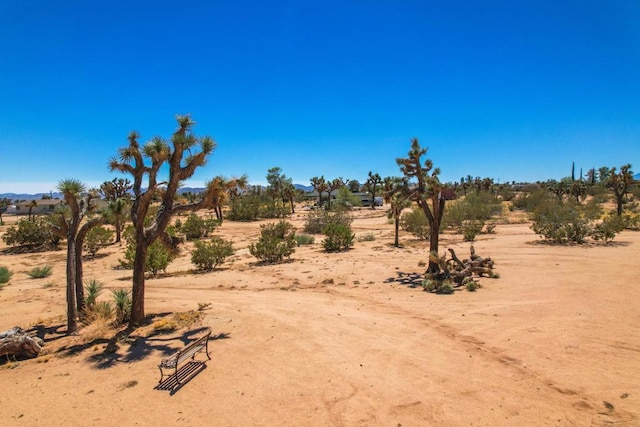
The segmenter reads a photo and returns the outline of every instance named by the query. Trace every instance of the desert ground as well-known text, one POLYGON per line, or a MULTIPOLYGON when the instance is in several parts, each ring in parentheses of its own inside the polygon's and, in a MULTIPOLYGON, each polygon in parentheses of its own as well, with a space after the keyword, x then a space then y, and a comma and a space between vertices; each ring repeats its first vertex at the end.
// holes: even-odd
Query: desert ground
MULTIPOLYGON (((0 361, 0 426, 150 425, 291 426, 528 426, 640 426, 640 303, 638 283, 640 232, 624 231, 609 245, 562 246, 543 244, 521 217, 512 217, 497 225, 495 234, 480 235, 474 245, 478 254, 494 258, 498 279, 480 278, 481 288, 472 293, 462 288, 451 295, 435 295, 399 279, 424 273, 428 243, 401 233, 402 248, 393 248, 393 227, 382 209, 358 211, 353 226, 356 237, 373 234, 374 240, 356 242, 352 250, 342 253, 324 253, 318 235, 314 245, 299 247, 288 264, 257 265, 246 246, 257 239, 261 222, 245 223, 226 221, 214 233, 234 242, 236 254, 212 273, 195 274, 185 244, 181 257, 170 265, 165 275, 147 280, 146 311, 157 319, 204 307, 202 319, 189 327, 161 334, 150 324, 122 336, 105 324, 86 325, 77 336, 65 336, 65 249, 35 254, 0 254, 0 264, 15 272, 9 285, 0 290, 0 331, 18 325, 42 336, 46 345, 37 359, 0 361), (207 329, 212 331, 209 350, 211 357, 187 382, 171 391, 158 386, 160 360, 207 329), (54 266, 51 277, 31 280, 24 271, 46 264, 54 266)), ((115 269, 123 247, 114 244, 102 250, 103 256, 84 261, 85 279, 99 279, 109 288, 131 287, 131 271, 115 269)), ((439 250, 454 248, 460 256, 468 256, 470 246, 459 235, 444 233, 439 250)), ((305 213, 299 212, 291 220, 301 231, 305 213)))

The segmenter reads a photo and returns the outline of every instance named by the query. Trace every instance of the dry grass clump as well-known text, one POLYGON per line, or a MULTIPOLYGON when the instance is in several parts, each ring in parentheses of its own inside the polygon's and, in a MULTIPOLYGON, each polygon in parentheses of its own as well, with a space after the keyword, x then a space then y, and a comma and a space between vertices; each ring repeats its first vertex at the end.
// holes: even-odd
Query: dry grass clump
POLYGON ((203 317, 202 311, 190 310, 185 312, 178 312, 153 322, 153 329, 157 332, 171 332, 183 328, 189 327, 198 322, 200 322, 203 317))

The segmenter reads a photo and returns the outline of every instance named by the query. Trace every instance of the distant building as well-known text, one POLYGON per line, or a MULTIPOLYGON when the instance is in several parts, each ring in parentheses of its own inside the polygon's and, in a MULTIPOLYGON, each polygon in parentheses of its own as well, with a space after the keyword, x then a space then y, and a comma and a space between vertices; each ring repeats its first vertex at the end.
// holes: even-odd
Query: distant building
POLYGON ((40 199, 36 200, 27 200, 18 202, 8 207, 6 212, 7 214, 24 215, 28 215, 30 210, 32 215, 50 214, 54 212, 57 206, 63 205, 64 201, 61 199, 40 199), (35 205, 31 204, 35 201, 35 205))

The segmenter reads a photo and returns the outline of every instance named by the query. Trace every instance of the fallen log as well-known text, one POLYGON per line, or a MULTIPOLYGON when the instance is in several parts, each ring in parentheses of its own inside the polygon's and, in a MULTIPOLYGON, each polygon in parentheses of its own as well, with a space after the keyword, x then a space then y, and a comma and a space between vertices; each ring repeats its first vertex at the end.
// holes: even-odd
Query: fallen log
POLYGON ((25 332, 22 328, 17 326, 6 331, 0 333, 0 356, 11 356, 15 358, 33 358, 38 356, 44 344, 44 341, 37 337, 33 337, 25 332))

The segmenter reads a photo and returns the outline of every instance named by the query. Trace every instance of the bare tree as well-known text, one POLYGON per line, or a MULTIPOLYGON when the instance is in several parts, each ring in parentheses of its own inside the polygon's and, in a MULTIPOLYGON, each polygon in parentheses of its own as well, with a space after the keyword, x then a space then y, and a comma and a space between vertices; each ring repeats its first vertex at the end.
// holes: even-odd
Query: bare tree
POLYGON ((212 206, 214 187, 208 182, 203 199, 196 203, 175 204, 175 196, 181 182, 193 176, 197 168, 205 164, 208 156, 213 152, 216 142, 209 136, 197 137, 190 131, 195 124, 189 114, 175 117, 179 126, 168 142, 160 137, 155 137, 141 147, 138 142, 139 134, 134 131, 129 136, 129 145, 120 149, 118 157, 111 160, 109 165, 111 170, 130 174, 133 178, 133 201, 131 209, 131 217, 135 230, 135 238, 136 242, 133 273, 132 306, 130 326, 134 327, 142 324, 145 316, 144 300, 145 290, 145 268, 147 251, 150 245, 158 239, 169 243, 171 239, 165 231, 173 214, 181 211, 196 210, 212 206), (163 189, 159 200, 160 206, 154 217, 149 219, 148 225, 144 224, 152 201, 160 188, 163 189), (168 167, 168 180, 158 182, 158 173, 165 163, 168 167), (196 146, 200 146, 198 152, 191 152, 196 146), (143 181, 146 177, 146 188, 143 187, 143 181))

